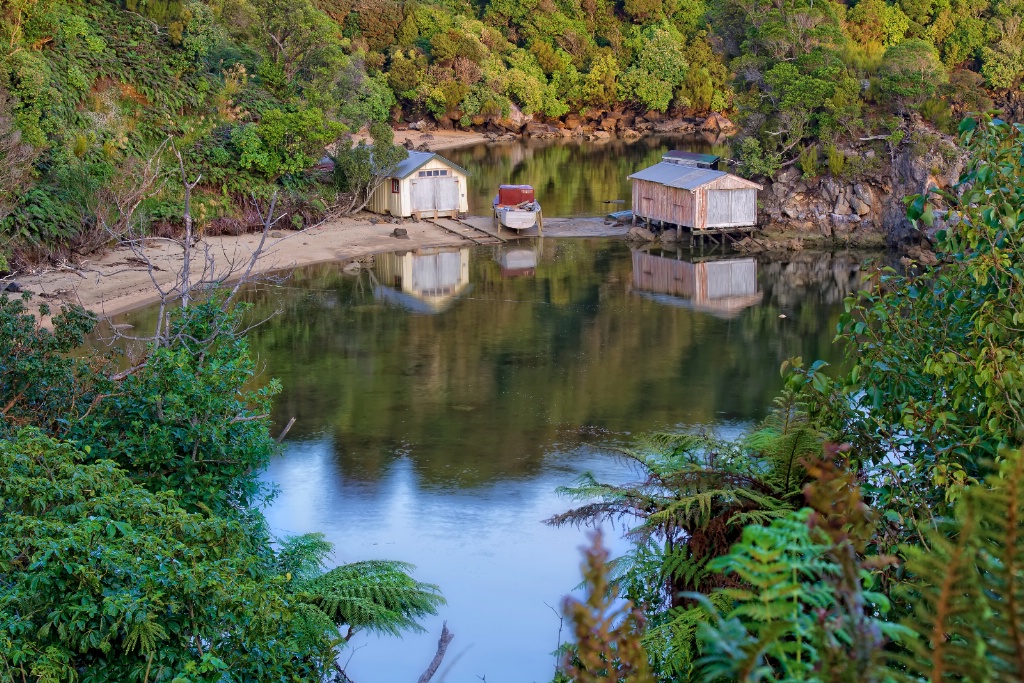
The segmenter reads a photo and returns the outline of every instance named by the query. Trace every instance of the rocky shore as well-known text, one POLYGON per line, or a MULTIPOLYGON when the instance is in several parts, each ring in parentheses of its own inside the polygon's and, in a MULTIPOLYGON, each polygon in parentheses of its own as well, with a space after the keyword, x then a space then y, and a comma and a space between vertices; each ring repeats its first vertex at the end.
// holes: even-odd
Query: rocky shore
MULTIPOLYGON (((590 140, 609 139, 615 137, 630 140, 653 134, 669 135, 703 133, 713 142, 718 142, 738 131, 736 127, 726 116, 716 113, 705 116, 673 117, 659 112, 641 113, 622 108, 612 109, 589 109, 579 113, 571 113, 559 118, 528 116, 513 105, 508 115, 500 118, 477 116, 471 118, 471 130, 491 141, 513 140, 520 137, 540 139, 575 138, 590 140)), ((431 117, 395 124, 396 132, 408 130, 436 134, 455 129, 461 120, 460 112, 456 112, 435 122, 431 117)))

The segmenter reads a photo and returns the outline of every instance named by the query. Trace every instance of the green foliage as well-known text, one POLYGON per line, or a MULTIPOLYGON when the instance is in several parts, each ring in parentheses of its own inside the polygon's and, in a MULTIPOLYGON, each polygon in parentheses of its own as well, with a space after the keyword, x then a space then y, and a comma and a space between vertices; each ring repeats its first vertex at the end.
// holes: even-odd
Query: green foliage
POLYGON ((69 308, 52 319, 53 330, 43 328, 20 301, 0 295, 0 347, 6 359, 0 370, 0 533, 0 670, 20 680, 63 680, 74 673, 98 681, 191 680, 217 682, 228 672, 245 680, 319 680, 330 670, 342 639, 338 627, 398 634, 444 602, 435 586, 413 581, 403 563, 363 561, 323 572, 332 548, 320 534, 284 539, 274 551, 257 506, 264 492, 258 476, 277 447, 269 434, 270 400, 278 389, 275 381, 255 389, 256 372, 241 330, 246 310, 214 292, 161 313, 162 330, 126 369, 119 357, 79 351, 96 318, 79 308, 69 308))
POLYGON ((738 153, 741 164, 741 173, 747 177, 772 177, 782 164, 781 154, 765 151, 762 147, 761 142, 755 137, 746 137, 740 143, 738 153))
POLYGON ((902 41, 910 27, 910 20, 900 7, 888 4, 883 0, 861 0, 847 14, 847 27, 852 39, 863 44, 879 44, 887 47, 898 44, 902 41))
POLYGON ((390 176, 400 162, 408 157, 408 152, 404 147, 393 144, 393 132, 389 125, 376 121, 371 123, 369 131, 374 141, 372 145, 361 142, 348 148, 341 147, 333 158, 335 165, 334 170, 335 182, 351 194, 352 200, 347 212, 359 211, 369 200, 373 192, 386 177, 390 176))
POLYGON ((688 70, 688 64, 681 36, 670 24, 659 27, 652 27, 644 31, 640 38, 641 46, 633 67, 624 73, 618 84, 620 98, 638 102, 646 109, 658 111, 666 111, 671 103, 676 92, 682 86, 688 70))
POLYGON ((294 113, 275 108, 264 112, 258 123, 249 123, 233 130, 230 141, 239 149, 239 165, 244 169, 255 170, 273 179, 283 175, 297 173, 308 168, 318 160, 326 144, 337 140, 345 129, 342 124, 325 119, 323 113, 316 109, 305 109, 294 113))
POLYGON ((908 641, 909 655, 900 659, 909 672, 930 680, 1008 681, 1017 679, 1024 668, 1024 650, 1021 646, 1021 624, 1024 617, 1024 585, 1020 571, 1024 559, 1018 542, 1024 510, 1024 459, 1018 451, 1006 454, 997 474, 984 484, 972 487, 957 505, 955 524, 940 530, 932 529, 927 534, 928 547, 908 547, 906 569, 913 579, 903 590, 914 609, 903 623, 918 636, 908 641))
POLYGON ((571 597, 565 598, 562 611, 571 624, 576 645, 567 655, 563 664, 565 674, 576 683, 653 683, 646 653, 640 641, 639 633, 644 623, 642 614, 628 601, 616 605, 618 596, 616 589, 608 583, 607 552, 603 547, 600 532, 594 532, 592 545, 587 550, 583 571, 586 595, 582 602, 571 597))
MULTIPOLYGON (((851 313, 842 319, 841 334, 857 350, 857 362, 845 383, 856 408, 843 431, 864 453, 880 463, 887 453, 900 453, 898 472, 904 490, 885 489, 880 505, 893 505, 914 526, 922 523, 921 510, 941 511, 971 483, 985 477, 991 467, 985 463, 1006 446, 1019 446, 1024 438, 1020 428, 1021 400, 1018 382, 1024 363, 1024 349, 1018 329, 1021 316, 1015 304, 1024 285, 1019 235, 1024 227, 1024 168, 1021 163, 1024 135, 1018 128, 986 117, 966 120, 961 129, 972 158, 957 188, 958 194, 935 194, 960 217, 955 227, 940 231, 936 247, 943 263, 920 275, 884 275, 884 287, 848 302, 851 313)), ((930 225, 936 220, 932 201, 920 196, 909 203, 908 217, 930 225)))
POLYGON ((819 167, 819 151, 816 145, 808 145, 800 152, 798 164, 802 172, 804 178, 814 178, 818 176, 820 172, 819 167))
POLYGON ((0 441, 0 502, 6 512, 0 519, 0 578, 5 588, 0 595, 0 669, 9 680, 67 680, 79 676, 94 681, 190 680, 217 681, 228 671, 242 678, 318 676, 308 663, 326 643, 314 641, 302 644, 289 634, 290 600, 259 554, 253 553, 245 527, 217 517, 183 510, 170 490, 154 493, 138 486, 109 460, 97 460, 66 442, 59 442, 28 429, 0 441))
POLYGON ((947 80, 946 71, 939 60, 937 50, 930 44, 921 40, 909 40, 887 48, 880 70, 881 86, 883 95, 891 97, 905 106, 916 106, 933 95, 940 84, 947 80))
POLYGON ((989 87, 1001 89, 1011 89, 1019 85, 1024 75, 1024 23, 1022 21, 1020 12, 1023 8, 1017 3, 1015 16, 1008 11, 1012 3, 1003 3, 1000 9, 1006 8, 1006 12, 994 18, 992 24, 998 38, 993 45, 989 44, 981 48, 982 72, 989 87))
POLYGON ((575 487, 559 489, 561 493, 588 502, 547 521, 556 525, 636 520, 628 532, 636 548, 614 562, 613 582, 624 596, 643 607, 651 630, 643 640, 654 661, 660 662, 664 671, 688 675, 694 660, 697 624, 702 614, 685 596, 690 592, 706 593, 731 581, 714 568, 714 559, 728 553, 731 544, 739 540, 745 526, 767 524, 790 513, 808 476, 802 462, 821 453, 821 440, 804 411, 801 395, 815 382, 822 365, 818 363, 801 376, 793 375, 773 411, 759 427, 739 441, 726 442, 705 434, 654 434, 640 438, 633 447, 620 451, 624 457, 641 468, 645 480, 626 484, 605 484, 586 474, 575 487))
POLYGON ((830 174, 834 177, 842 177, 846 169, 847 159, 846 154, 835 146, 830 144, 826 147, 827 165, 830 174))
POLYGON ((366 630, 398 636, 404 630, 423 630, 415 619, 436 613, 437 607, 445 603, 437 586, 413 580, 408 573, 413 567, 407 563, 377 560, 358 562, 338 567, 298 584, 299 597, 302 601, 317 608, 337 625, 349 625, 349 637, 357 630, 366 630))

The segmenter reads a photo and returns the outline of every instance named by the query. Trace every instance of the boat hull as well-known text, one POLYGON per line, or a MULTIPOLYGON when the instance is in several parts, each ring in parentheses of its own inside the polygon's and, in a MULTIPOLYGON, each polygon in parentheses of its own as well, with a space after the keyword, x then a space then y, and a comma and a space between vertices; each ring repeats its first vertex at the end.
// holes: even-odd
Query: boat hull
POLYGON ((533 202, 531 208, 526 208, 503 206, 495 206, 494 209, 496 218, 501 226, 513 230, 523 230, 535 227, 538 223, 538 216, 541 210, 539 203, 533 202))

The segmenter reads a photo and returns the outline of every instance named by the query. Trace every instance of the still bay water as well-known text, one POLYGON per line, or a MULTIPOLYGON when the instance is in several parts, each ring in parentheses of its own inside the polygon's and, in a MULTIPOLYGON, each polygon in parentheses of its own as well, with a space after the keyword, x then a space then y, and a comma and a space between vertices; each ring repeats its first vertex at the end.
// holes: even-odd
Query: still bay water
POLYGON ((442 151, 442 155, 469 171, 468 184, 470 213, 486 216, 499 184, 532 184, 547 217, 572 217, 601 216, 610 212, 631 208, 631 188, 628 176, 661 160, 665 152, 676 149, 729 157, 729 145, 713 143, 702 135, 665 137, 652 136, 633 141, 611 139, 594 142, 577 139, 542 140, 532 139, 499 143, 485 143, 442 151), (605 203, 620 199, 622 203, 605 203))
MULTIPOLYGON (((600 479, 622 482, 637 476, 607 449, 644 431, 708 428, 734 436, 764 417, 781 385, 779 365, 790 356, 837 361, 839 354, 831 342, 844 297, 862 286, 866 255, 797 253, 774 261, 719 253, 702 257, 675 251, 634 252, 619 239, 548 239, 494 247, 456 248, 380 255, 356 272, 337 263, 302 268, 278 285, 263 284, 245 293, 258 317, 279 313, 250 333, 251 348, 268 378, 276 376, 284 387, 274 406, 275 430, 295 416, 295 426, 264 476, 279 491, 265 511, 275 535, 321 532, 336 546, 335 563, 374 559, 399 559, 416 565, 415 578, 439 585, 448 601, 437 616, 424 621, 425 632, 396 638, 356 634, 341 660, 356 683, 414 682, 432 658, 444 620, 456 636, 434 682, 542 683, 551 679, 556 661, 550 653, 567 634, 557 615, 562 598, 580 582, 580 548, 587 540, 586 530, 547 527, 542 521, 572 504, 554 491, 590 470, 600 479)), ((591 145, 575 142, 479 146, 444 153, 470 171, 474 206, 485 205, 500 182, 532 182, 549 216, 600 215, 614 208, 605 199, 629 199, 625 177, 679 144, 649 138, 632 144, 591 145)), ((143 330, 153 324, 151 309, 119 318, 143 330)), ((615 552, 625 548, 616 528, 605 538, 615 552)), ((692 141, 683 148, 713 151, 692 141)))
MULTIPOLYGON (((781 384, 779 363, 792 356, 835 360, 831 341, 844 296, 860 286, 863 257, 855 255, 804 254, 789 262, 758 262, 747 257, 714 262, 728 271, 731 291, 716 297, 685 296, 649 274, 693 266, 687 253, 634 254, 619 240, 547 240, 506 248, 485 247, 379 256, 371 269, 350 276, 333 264, 299 270, 285 287, 262 289, 251 296, 261 312, 280 307, 282 314, 253 332, 253 351, 285 388, 274 406, 277 425, 298 417, 282 453, 265 475, 280 491, 266 513, 276 534, 323 532, 337 546, 337 562, 390 557, 416 564, 416 578, 440 585, 449 603, 425 623, 426 633, 397 639, 358 636, 350 643, 348 672, 359 683, 416 680, 433 653, 443 620, 456 635, 438 681, 539 682, 551 679, 560 623, 556 611, 563 596, 577 586, 584 530, 550 528, 541 522, 571 504, 554 491, 589 470, 606 479, 621 481, 637 476, 605 448, 646 430, 710 428, 734 435, 764 416, 781 384)), ((615 549, 624 547, 614 531, 608 537, 615 549)))
MULTIPOLYGON (((553 650, 566 635, 557 614, 563 596, 576 587, 586 530, 547 527, 542 521, 571 505, 554 491, 590 470, 600 479, 622 482, 638 476, 607 449, 647 430, 712 429, 733 436, 765 416, 781 384, 779 365, 790 356, 838 361, 831 339, 846 295, 862 287, 867 255, 798 253, 778 261, 718 253, 701 258, 682 251, 633 251, 619 239, 548 239, 494 247, 453 248, 380 255, 356 273, 336 263, 301 268, 279 285, 262 284, 246 293, 258 317, 280 312, 250 333, 251 346, 267 377, 278 377, 283 388, 272 413, 277 431, 293 416, 296 424, 264 476, 279 491, 265 512, 276 536, 320 531, 336 546, 335 563, 389 558, 414 564, 417 579, 439 585, 448 601, 437 617, 423 621, 426 632, 397 638, 356 634, 342 660, 356 683, 415 681, 431 659, 444 620, 456 636, 435 681, 546 682, 554 672, 553 650)), ((151 309, 120 317, 141 330, 153 325, 151 309)), ((625 547, 616 528, 605 538, 615 553, 625 547)))

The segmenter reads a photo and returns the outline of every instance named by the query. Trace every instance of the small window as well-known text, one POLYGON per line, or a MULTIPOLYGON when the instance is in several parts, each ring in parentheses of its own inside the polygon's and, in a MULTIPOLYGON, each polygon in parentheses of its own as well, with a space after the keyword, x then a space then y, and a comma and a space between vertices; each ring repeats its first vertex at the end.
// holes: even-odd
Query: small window
POLYGON ((418 173, 418 177, 427 177, 429 172, 425 171, 419 171, 418 173))
POLYGON ((392 179, 391 184, 391 192, 396 194, 400 192, 400 181, 397 179, 392 179))
POLYGON ((448 171, 446 170, 440 170, 439 172, 438 170, 438 175, 442 176, 446 176, 448 175, 448 171))

